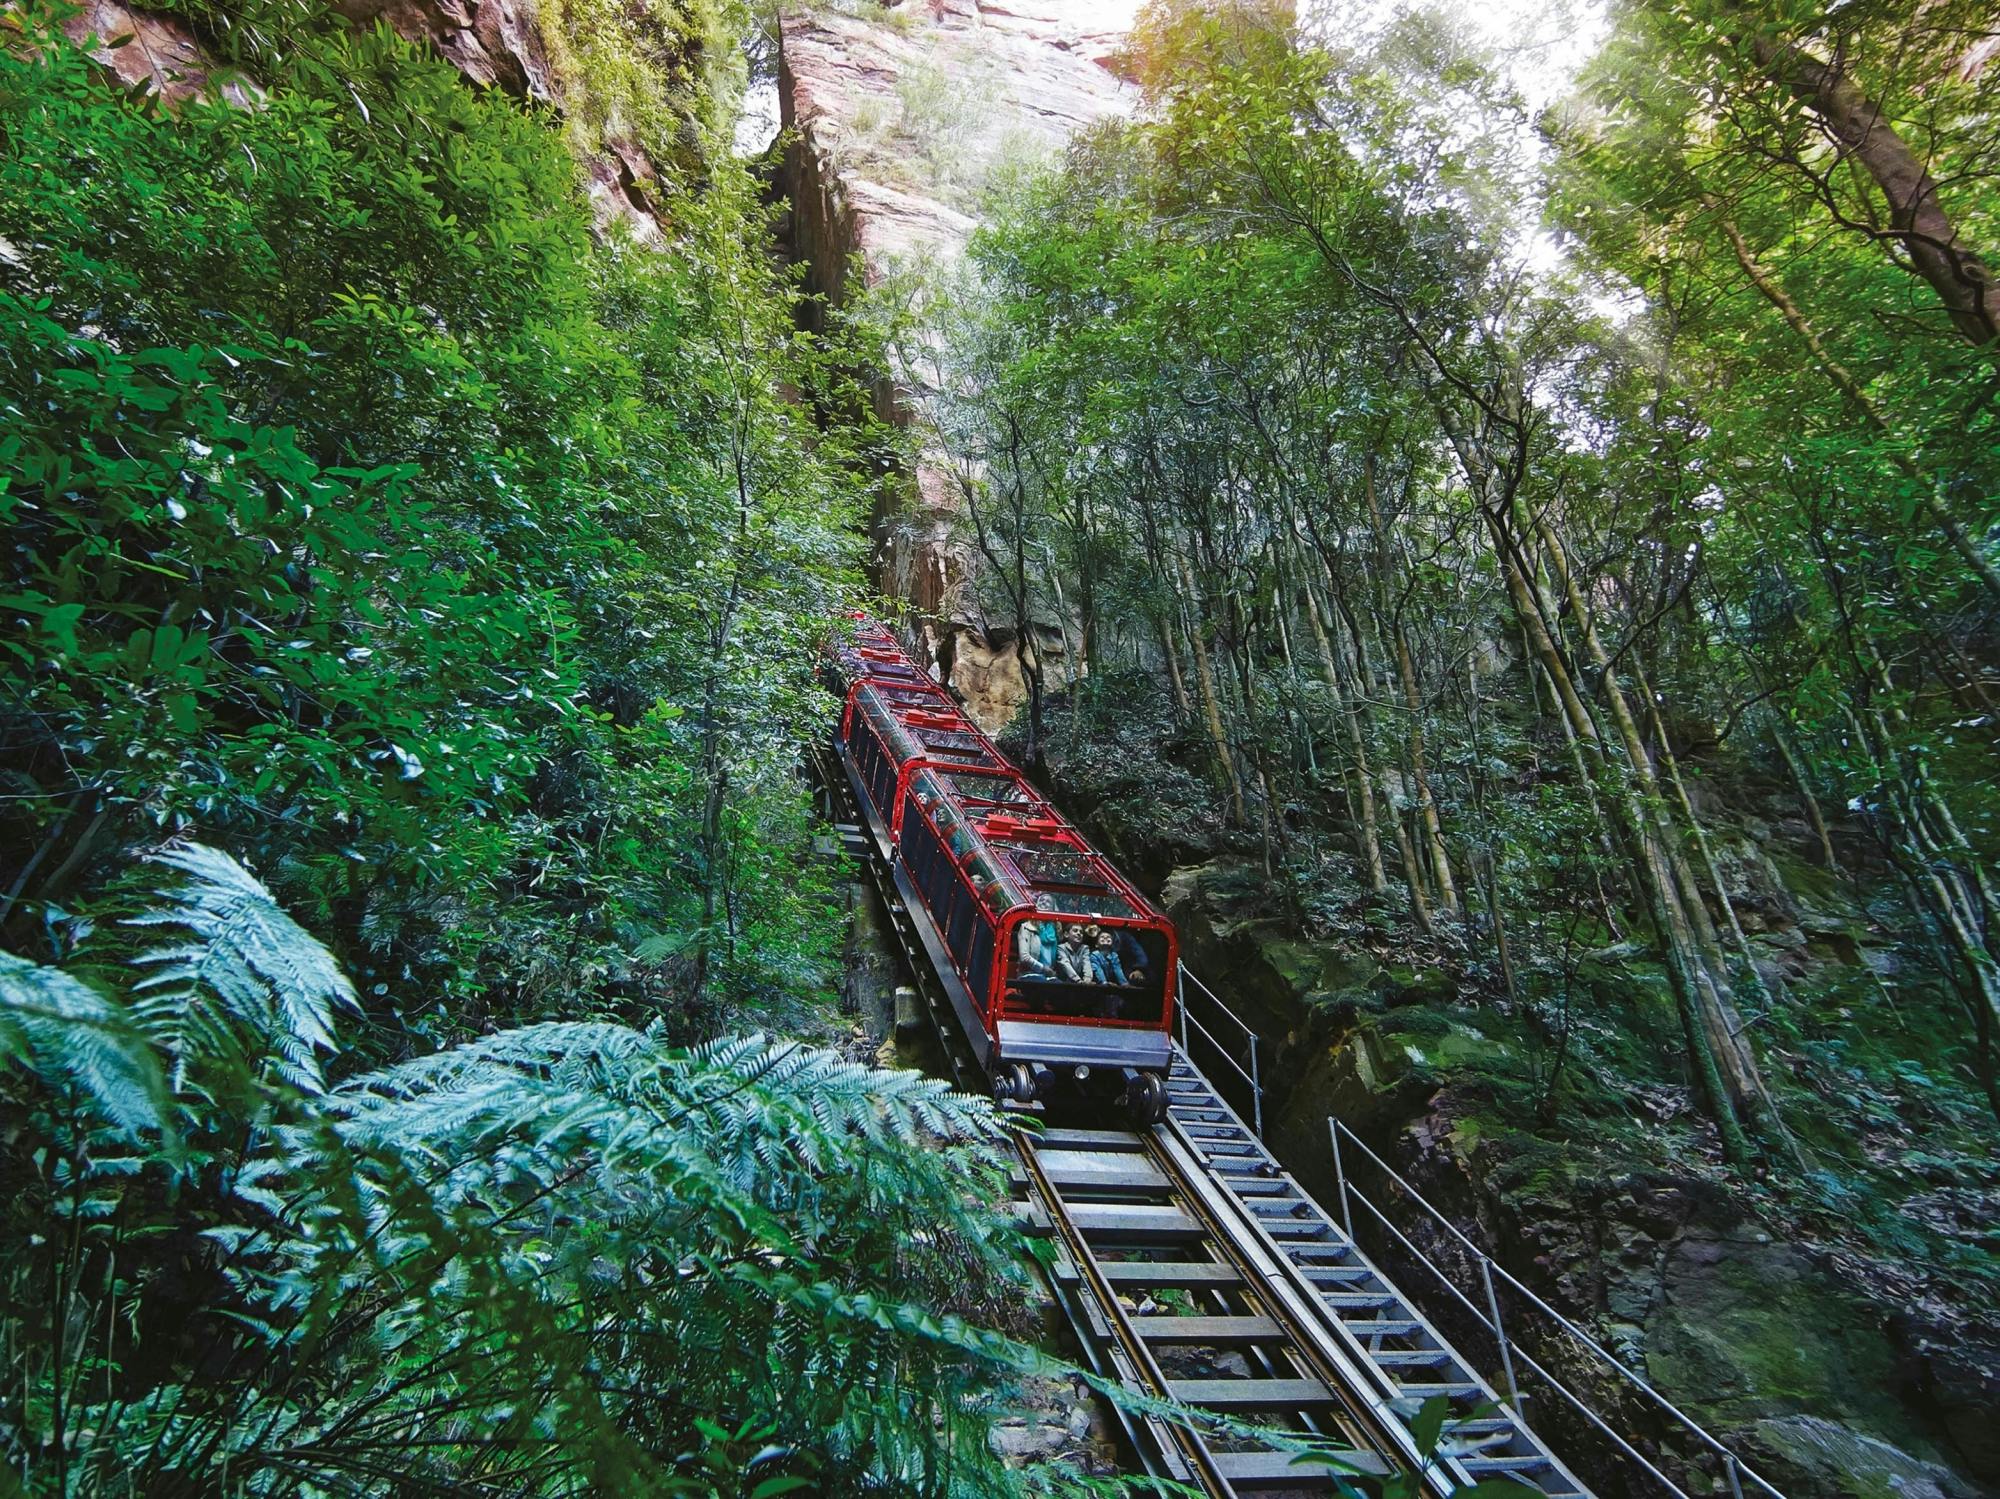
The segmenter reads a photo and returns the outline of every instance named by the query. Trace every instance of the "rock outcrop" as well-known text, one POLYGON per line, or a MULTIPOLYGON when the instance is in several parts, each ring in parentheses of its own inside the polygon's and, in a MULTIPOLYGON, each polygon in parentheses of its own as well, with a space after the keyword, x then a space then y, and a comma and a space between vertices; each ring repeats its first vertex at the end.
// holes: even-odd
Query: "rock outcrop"
MULTIPOLYGON (((783 162, 783 190, 791 205, 790 252, 808 267, 810 289, 836 306, 853 292, 852 276, 871 286, 904 268, 953 259, 976 227, 980 194, 990 173, 1008 163, 1051 154, 1090 125, 1131 112, 1136 92, 1113 71, 1116 57, 1135 16, 1138 0, 905 0, 889 6, 853 0, 845 4, 790 4, 781 11, 780 113, 791 134, 783 162)), ((883 593, 905 601, 923 628, 920 644, 965 697, 976 719, 993 730, 1003 725, 1026 694, 1017 641, 988 629, 967 589, 974 559, 950 534, 961 491, 942 463, 919 463, 904 504, 876 516, 875 583, 883 593)), ((907 424, 922 401, 919 376, 899 369, 881 381, 876 401, 883 417, 907 424)), ((1046 621, 1043 658, 1046 669, 1063 633, 1046 621)))
MULTIPOLYGON (((423 43, 472 83, 567 113, 581 82, 561 76, 542 32, 543 19, 532 0, 336 0, 335 10, 358 24, 384 22, 405 38, 423 43)), ((202 32, 183 15, 131 6, 122 0, 82 0, 77 12, 63 21, 64 33, 79 44, 94 40, 93 56, 128 87, 144 84, 169 102, 178 102, 215 87, 231 103, 248 105, 257 91, 256 83, 239 70, 220 70, 202 32)), ((657 166, 635 140, 612 131, 579 152, 588 178, 587 189, 600 229, 620 224, 642 242, 655 243, 662 236, 646 186, 659 176, 657 166)))
MULTIPOLYGON (((63 33, 80 46, 92 42, 92 56, 126 87, 143 85, 173 103, 207 90, 216 65, 185 18, 176 14, 147 12, 115 0, 82 0, 77 9, 62 21, 63 33)), ((239 77, 222 84, 224 96, 239 104, 249 101, 251 87, 239 77)))

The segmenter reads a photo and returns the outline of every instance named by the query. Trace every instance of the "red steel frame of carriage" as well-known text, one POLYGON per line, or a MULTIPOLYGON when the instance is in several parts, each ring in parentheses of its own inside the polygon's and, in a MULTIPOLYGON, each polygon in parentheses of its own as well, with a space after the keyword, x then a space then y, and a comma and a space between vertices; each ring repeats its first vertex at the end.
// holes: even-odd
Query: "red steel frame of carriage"
POLYGON ((836 746, 872 837, 888 861, 905 904, 925 918, 918 926, 974 1052, 1002 1096, 1025 1100, 1079 1087, 1094 1094, 1119 1090, 1142 1116, 1164 1106, 1163 1076, 1169 1065, 1178 955, 1174 927, 1040 795, 938 683, 918 668, 881 625, 864 620, 832 652, 845 700, 836 746), (1143 979, 1125 984, 1078 984, 1030 976, 1017 958, 1021 928, 1027 921, 1095 927, 1119 937, 1143 979))

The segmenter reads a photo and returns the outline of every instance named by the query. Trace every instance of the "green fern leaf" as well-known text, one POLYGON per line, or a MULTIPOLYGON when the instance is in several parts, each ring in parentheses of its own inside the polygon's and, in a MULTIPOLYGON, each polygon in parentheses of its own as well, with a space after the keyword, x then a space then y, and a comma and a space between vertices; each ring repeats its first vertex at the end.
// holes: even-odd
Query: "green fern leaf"
POLYGON ((135 986, 134 1019, 172 1057, 176 1090, 184 1085, 190 1062, 222 1056, 272 1054, 281 1077, 308 1092, 324 1091, 319 1055, 333 1050, 335 1008, 359 1009, 353 987, 324 946, 286 915, 264 885, 228 855, 202 845, 186 843, 152 858, 189 876, 166 908, 130 920, 131 925, 183 928, 193 940, 152 948, 135 960, 152 971, 135 986))
POLYGON ((164 1090, 153 1052, 124 1009, 73 976, 0 951, 0 1060, 18 1060, 45 1078, 65 1075, 88 1095, 98 1113, 117 1128, 131 1133, 162 1128, 164 1090))

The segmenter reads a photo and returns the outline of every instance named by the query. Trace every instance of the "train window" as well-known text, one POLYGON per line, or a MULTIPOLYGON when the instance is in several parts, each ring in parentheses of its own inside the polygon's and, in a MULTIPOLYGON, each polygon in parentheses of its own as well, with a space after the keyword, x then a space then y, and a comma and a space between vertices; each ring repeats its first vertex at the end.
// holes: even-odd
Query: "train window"
POLYGON ((981 807, 1018 813, 1041 809, 1040 800, 1012 777, 957 773, 946 777, 955 793, 963 802, 981 807))
POLYGON ((1047 900, 1047 909, 1066 914, 1134 918, 1141 913, 1107 881, 1100 861, 1089 852, 1060 846, 997 843, 1039 901, 1047 900))
POLYGON ((972 763, 991 763, 992 758, 983 743, 972 735, 959 732, 927 729, 922 734, 923 748, 929 755, 936 758, 960 760, 972 763))
POLYGON ((1158 1023, 1163 1013, 1166 972, 1166 934, 1155 928, 1103 926, 1082 922, 1031 918, 1019 928, 1009 958, 1008 1014, 1106 1020, 1137 1024, 1158 1023), (1081 962, 1092 962, 1090 979, 1080 981, 1075 975, 1081 962), (1064 939, 1073 932, 1083 939, 1074 943, 1064 939))
POLYGON ((1067 914, 1133 918, 1140 913, 1123 897, 1111 891, 1058 891, 1046 892, 1052 903, 1052 909, 1067 914))

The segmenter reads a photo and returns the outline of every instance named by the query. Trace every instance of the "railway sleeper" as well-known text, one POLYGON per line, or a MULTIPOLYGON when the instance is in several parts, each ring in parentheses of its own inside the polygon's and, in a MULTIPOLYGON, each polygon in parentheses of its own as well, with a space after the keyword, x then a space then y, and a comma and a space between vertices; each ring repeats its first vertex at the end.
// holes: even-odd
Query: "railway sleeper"
POLYGON ((1309 1484, 1320 1484, 1359 1474, 1386 1476, 1389 1470, 1387 1464, 1373 1454, 1356 1452, 1340 1466, 1300 1460, 1299 1455, 1289 1452, 1267 1450, 1247 1452, 1219 1453, 1212 1455, 1218 1471, 1237 1493, 1293 1489, 1309 1484))
POLYGON ((1197 1243, 1207 1239, 1207 1231, 1197 1220, 1177 1206, 1146 1204, 1078 1204, 1065 1204, 1066 1215, 1094 1249, 1119 1245, 1137 1245, 1171 1243, 1197 1243))
POLYGON ((1186 1379, 1169 1381, 1170 1392, 1179 1402, 1222 1413, 1261 1412, 1290 1412, 1316 1414, 1338 1409, 1339 1399, 1319 1380, 1296 1378, 1241 1378, 1237 1379, 1186 1379))
POLYGON ((1149 1345, 1213 1348, 1243 1347, 1287 1343, 1290 1335, 1274 1318, 1255 1315, 1148 1315, 1132 1318, 1134 1328, 1149 1345))

